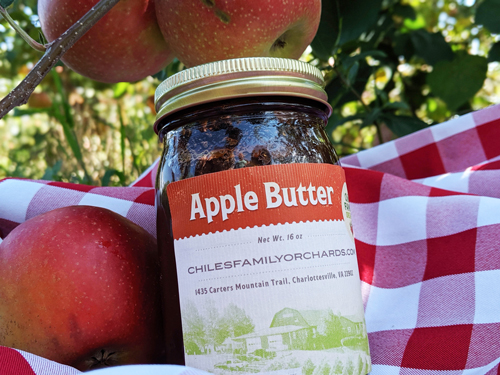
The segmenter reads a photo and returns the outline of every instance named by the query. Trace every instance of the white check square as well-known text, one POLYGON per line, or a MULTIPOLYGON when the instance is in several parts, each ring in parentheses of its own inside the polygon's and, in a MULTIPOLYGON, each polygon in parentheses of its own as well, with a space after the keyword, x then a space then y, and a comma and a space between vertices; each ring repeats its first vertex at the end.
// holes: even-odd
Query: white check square
POLYGON ((412 180, 424 185, 438 188, 457 192, 468 193, 469 189, 469 182, 470 170, 466 170, 468 171, 457 173, 447 173, 442 175, 429 177, 424 179, 412 180))
POLYGON ((427 238, 426 229, 426 210, 429 197, 417 196, 411 196, 407 197, 399 197, 379 202, 377 229, 377 245, 381 246, 401 244, 413 241, 422 240, 427 238))
POLYGON ((399 154, 396 147, 394 141, 382 144, 378 146, 376 152, 371 152, 371 150, 362 151, 357 154, 359 162, 361 167, 365 168, 369 168, 373 166, 378 165, 393 159, 399 158, 399 154))
POLYGON ((369 375, 399 375, 400 373, 400 367, 385 365, 373 365, 372 363, 372 370, 369 375))
POLYGON ((30 202, 39 190, 46 185, 39 183, 14 179, 10 179, 0 183, 0 218, 19 223, 26 221, 26 215, 30 202), (11 193, 15 191, 15 195, 11 193), (5 198, 7 195, 8 199, 5 198))
POLYGON ((475 313, 474 322, 475 324, 488 323, 500 323, 500 270, 491 270, 487 271, 475 272, 475 313))
POLYGON ((133 202, 125 200, 114 198, 107 196, 100 195, 89 193, 87 193, 82 199, 79 203, 79 205, 88 205, 100 207, 108 209, 117 213, 125 217, 133 204, 133 202))
POLYGON ((387 330, 410 329, 414 329, 417 323, 420 295, 421 283, 417 283, 408 286, 392 289, 379 288, 374 286, 371 287, 370 294, 366 308, 365 316, 368 333, 387 330))
POLYGON ((430 128, 436 142, 454 135, 465 131, 473 128, 476 126, 472 114, 467 114, 441 124, 430 128))
POLYGON ((496 224, 500 224, 500 199, 496 198, 486 197, 482 196, 484 197, 480 197, 479 204, 477 222, 478 227, 496 224))

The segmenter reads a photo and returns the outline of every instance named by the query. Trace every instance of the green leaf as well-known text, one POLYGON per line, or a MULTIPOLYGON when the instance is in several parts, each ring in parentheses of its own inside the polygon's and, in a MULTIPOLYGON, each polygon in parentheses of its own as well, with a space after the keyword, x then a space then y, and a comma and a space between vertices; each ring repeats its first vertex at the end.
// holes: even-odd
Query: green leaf
POLYGON ((486 77, 488 64, 486 58, 482 57, 465 54, 458 54, 453 61, 442 61, 437 64, 427 78, 427 82, 431 89, 432 93, 441 98, 447 105, 450 110, 454 111, 463 104, 473 97, 481 88, 486 77))
POLYGON ((433 65, 442 60, 453 60, 454 55, 450 45, 445 40, 443 36, 440 32, 430 33, 424 29, 420 29, 412 32, 411 35, 411 40, 415 49, 415 54, 424 59, 427 64, 433 65))
POLYGON ((331 101, 332 106, 339 107, 344 104, 351 101, 359 100, 358 96, 362 94, 373 70, 363 59, 359 63, 359 68, 354 82, 351 82, 351 87, 346 87, 342 82, 340 78, 337 78, 330 82, 326 88, 327 95, 331 101), (358 95, 354 94, 354 90, 358 95))
POLYGON ((42 180, 53 180, 58 176, 56 175, 60 172, 62 165, 62 160, 58 160, 52 167, 47 167, 42 178, 42 180))
POLYGON ((69 103, 65 94, 60 76, 55 69, 51 69, 51 73, 59 95, 59 99, 54 100, 54 109, 57 109, 50 113, 58 120, 63 128, 63 132, 68 143, 73 153, 83 170, 85 175, 84 182, 89 183, 91 182, 91 178, 86 169, 82 154, 74 128, 75 127, 74 120, 69 103), (62 113, 60 108, 60 106, 62 106, 62 113))
POLYGON ((426 26, 426 22, 424 17, 422 15, 418 15, 416 19, 415 20, 407 19, 404 20, 404 25, 407 29, 412 30, 416 30, 422 28, 424 28, 426 26))
POLYGON ((500 61, 500 42, 494 43, 490 50, 488 56, 488 62, 500 61))
POLYGON ((13 113, 12 111, 12 116, 17 117, 19 117, 27 115, 32 115, 38 113, 46 113, 50 114, 51 112, 51 108, 30 108, 26 109, 14 108, 13 113))
POLYGON ((382 4, 382 0, 322 0, 322 11, 320 23, 316 36, 311 44, 314 54, 324 60, 326 60, 335 53, 336 48, 346 43, 357 39, 366 31, 375 24, 378 19, 382 4))
POLYGON ((423 90, 427 84, 427 76, 430 74, 422 70, 418 70, 411 76, 403 80, 404 90, 405 96, 404 94, 405 101, 409 104, 411 109, 415 111, 422 106, 421 105, 425 103, 428 94, 424 94, 423 90))
POLYGON ((174 58, 174 59, 168 66, 161 70, 157 73, 151 76, 154 78, 160 80, 158 81, 163 81, 180 70, 181 63, 180 62, 177 58, 174 58))
POLYGON ((385 105, 389 100, 388 93, 383 90, 378 89, 375 85, 375 92, 378 104, 379 102, 381 106, 385 106, 385 105))
POLYGON ((54 68, 51 72, 58 92, 60 97, 60 102, 63 107, 65 119, 66 124, 73 130, 75 125, 74 120, 72 113, 70 103, 69 105, 68 99, 65 93, 61 79, 59 75, 54 68))
POLYGON ((407 33, 397 34, 394 38, 394 53, 398 56, 403 56, 405 60, 409 61, 414 54, 415 54, 415 50, 412 42, 411 41, 411 34, 407 33))
POLYGON ((475 23, 479 25, 482 25, 488 29, 492 33, 500 33, 500 24, 499 20, 500 10, 500 0, 486 0, 480 4, 476 10, 475 23))
POLYGON ((359 63, 357 62, 355 62, 351 67, 349 70, 348 74, 347 79, 349 83, 354 82, 358 72, 359 68, 359 63))
POLYGON ((117 175, 120 181, 120 183, 123 187, 125 184, 125 175, 121 172, 115 169, 107 169, 101 181, 101 185, 104 186, 109 186, 110 181, 112 176, 117 175))
POLYGON ((384 111, 390 111, 402 109, 403 110, 409 110, 410 108, 408 104, 404 102, 390 102, 383 106, 384 111))
POLYGON ((360 129, 374 124, 378 119, 382 112, 381 108, 374 108, 373 110, 367 113, 365 118, 363 120, 362 124, 360 125, 360 129))
POLYGON ((357 115, 353 115, 345 117, 336 116, 332 115, 329 120, 326 129, 330 131, 332 131, 339 126, 342 125, 347 122, 356 120, 360 120, 364 119, 365 115, 363 114, 355 114, 357 115))
POLYGON ((115 84, 114 87, 113 95, 115 99, 119 99, 121 97, 125 94, 127 90, 130 85, 130 83, 126 82, 122 82, 115 84))
POLYGON ((38 29, 36 29, 38 32, 38 41, 39 43, 44 45, 48 43, 48 42, 43 33, 38 29))
POLYGON ((120 145, 122 164, 122 170, 123 174, 125 171, 125 141, 126 137, 125 130, 125 124, 123 120, 121 104, 118 104, 118 111, 120 126, 120 145))
POLYGON ((316 35, 311 44, 311 46, 315 55, 326 61, 333 55, 339 39, 342 21, 337 7, 338 5, 335 0, 326 0, 322 2, 322 7, 320 23, 316 35))
POLYGON ((152 77, 160 81, 162 81, 166 79, 167 78, 167 74, 165 70, 162 70, 158 72, 157 73, 152 75, 152 77))
POLYGON ((375 58, 384 58, 388 56, 384 53, 385 52, 374 50, 370 50, 372 51, 368 51, 364 52, 351 56, 345 58, 341 60, 342 65, 347 66, 345 67, 350 67, 350 65, 355 63, 369 56, 375 58))
POLYGON ((425 122, 415 117, 409 116, 399 116, 392 114, 388 113, 384 113, 380 118, 381 122, 382 120, 392 132, 399 137, 407 135, 422 129, 428 126, 425 122))
POLYGON ((415 10, 412 6, 408 5, 404 5, 400 3, 396 3, 393 9, 394 14, 399 16, 403 18, 407 18, 413 20, 415 20, 417 16, 415 10))
POLYGON ((12 4, 13 4, 15 0, 0 0, 0 7, 1 5, 4 9, 8 7, 12 4))
POLYGON ((58 112, 51 113, 61 124, 63 128, 63 132, 67 141, 71 148, 76 159, 81 163, 83 163, 83 159, 76 135, 72 129, 68 125, 63 115, 58 112))

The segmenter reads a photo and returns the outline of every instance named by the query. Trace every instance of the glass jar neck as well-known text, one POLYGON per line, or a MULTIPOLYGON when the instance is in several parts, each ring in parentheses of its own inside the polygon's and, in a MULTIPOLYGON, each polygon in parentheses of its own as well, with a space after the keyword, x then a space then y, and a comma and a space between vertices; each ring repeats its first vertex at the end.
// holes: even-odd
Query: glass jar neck
POLYGON ((238 98, 210 103, 188 108, 177 112, 167 117, 158 125, 157 132, 161 138, 169 131, 182 126, 188 123, 197 122, 207 118, 222 116, 228 116, 234 114, 240 114, 275 110, 308 113, 321 119, 326 127, 328 119, 328 110, 325 105, 315 100, 289 96, 267 96, 263 97, 258 97, 238 98))

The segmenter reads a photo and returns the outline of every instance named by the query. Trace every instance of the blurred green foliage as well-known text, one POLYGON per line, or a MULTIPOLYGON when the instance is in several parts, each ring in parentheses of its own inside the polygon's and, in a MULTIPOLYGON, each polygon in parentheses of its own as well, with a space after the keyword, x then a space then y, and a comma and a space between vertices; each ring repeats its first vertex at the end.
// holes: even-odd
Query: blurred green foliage
POLYGON ((497 43, 498 16, 500 12, 497 0, 476 1, 472 0, 406 0, 324 0, 322 19, 318 33, 312 44, 312 62, 325 69, 327 80, 327 91, 335 111, 328 124, 328 131, 340 154, 346 154, 417 131, 423 128, 498 102, 498 86, 500 47, 497 43))
MULTIPOLYGON (((480 108, 499 102, 500 56, 499 26, 500 4, 497 0, 323 0, 321 22, 316 38, 301 58, 323 69, 327 83, 326 88, 334 111, 326 130, 340 155, 345 155, 362 150, 480 108)), ((160 155, 160 148, 152 127, 154 120, 153 95, 156 87, 164 78, 184 68, 181 63, 175 61, 156 75, 135 83, 103 84, 82 77, 60 64, 43 80, 28 104, 16 109, 0 121, 0 178, 11 176, 116 186, 130 184, 160 155)), ((42 55, 33 50, 2 20, 0 24, 0 97, 4 96, 18 84, 42 55)), ((35 0, 16 0, 8 12, 36 41, 44 42, 39 26, 35 0)), ((1 0, 6 5, 11 1, 1 0)))

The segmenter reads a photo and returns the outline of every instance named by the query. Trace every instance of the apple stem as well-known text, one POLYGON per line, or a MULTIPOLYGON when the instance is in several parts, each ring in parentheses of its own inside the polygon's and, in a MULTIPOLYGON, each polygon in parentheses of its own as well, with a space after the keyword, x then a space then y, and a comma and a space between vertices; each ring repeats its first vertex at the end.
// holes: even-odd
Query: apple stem
POLYGON ((102 349, 96 356, 92 356, 91 359, 92 362, 89 367, 88 370, 92 370, 111 366, 116 365, 116 361, 115 356, 116 352, 110 352, 106 350, 102 349))
POLYGON ((34 49, 40 52, 44 52, 46 51, 46 47, 42 44, 39 43, 32 38, 13 20, 10 16, 6 9, 1 6, 0 7, 0 13, 15 31, 34 49))
MULTIPOLYGON (((0 102, 0 119, 2 119, 9 111, 18 106, 26 104, 31 94, 51 69, 55 66, 66 51, 70 48, 94 25, 115 5, 121 0, 100 0, 97 4, 88 11, 85 15, 58 38, 44 46, 46 49, 44 54, 41 58, 20 84, 16 87, 6 96, 0 102)), ((5 13, 4 17, 7 12, 2 8, 5 13)))

